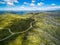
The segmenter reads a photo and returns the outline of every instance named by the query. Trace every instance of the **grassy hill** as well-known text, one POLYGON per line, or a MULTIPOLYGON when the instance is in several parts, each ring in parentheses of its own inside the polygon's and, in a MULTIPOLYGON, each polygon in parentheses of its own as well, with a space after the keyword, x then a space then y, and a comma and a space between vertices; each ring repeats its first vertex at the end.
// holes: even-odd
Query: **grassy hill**
POLYGON ((0 45, 60 45, 60 18, 58 17, 59 18, 53 17, 52 16, 45 14, 47 13, 38 13, 34 14, 30 13, 32 14, 28 13, 30 14, 20 15, 7 13, 5 14, 0 15, 0 45))

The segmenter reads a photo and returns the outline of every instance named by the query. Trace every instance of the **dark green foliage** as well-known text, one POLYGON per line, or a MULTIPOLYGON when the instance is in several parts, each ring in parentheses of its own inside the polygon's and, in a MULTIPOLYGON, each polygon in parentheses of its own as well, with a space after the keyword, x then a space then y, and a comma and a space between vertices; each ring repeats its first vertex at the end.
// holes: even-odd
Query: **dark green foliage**
POLYGON ((10 35, 9 30, 7 29, 0 29, 0 40, 10 35))
POLYGON ((8 27, 10 28, 12 32, 20 32, 24 31, 30 27, 30 24, 33 20, 34 22, 34 19, 29 18, 25 19, 16 19, 12 21, 14 23, 10 24, 12 25, 8 27))

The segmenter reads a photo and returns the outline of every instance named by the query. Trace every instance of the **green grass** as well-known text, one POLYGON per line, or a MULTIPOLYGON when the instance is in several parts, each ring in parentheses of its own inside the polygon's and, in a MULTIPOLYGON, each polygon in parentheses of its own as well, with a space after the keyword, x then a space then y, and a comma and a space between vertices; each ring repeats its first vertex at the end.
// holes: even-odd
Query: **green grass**
MULTIPOLYGON (((33 27, 28 31, 24 33, 20 34, 13 35, 12 37, 4 41, 0 42, 0 45, 60 45, 60 26, 54 25, 53 23, 49 23, 52 21, 47 19, 49 18, 45 13, 35 14, 28 14, 22 15, 12 14, 8 13, 7 15, 7 13, 5 14, 0 15, 0 28, 2 28, 0 31, 0 39, 1 39, 11 34, 9 32, 7 29, 4 28, 8 28, 11 29, 12 32, 20 32, 24 31, 28 28, 30 27, 30 23, 34 21, 35 21, 32 25, 33 27), (46 16, 47 20, 45 18, 46 16)), ((60 23, 60 18, 54 18, 56 22, 56 20, 58 20, 57 23, 60 23)))

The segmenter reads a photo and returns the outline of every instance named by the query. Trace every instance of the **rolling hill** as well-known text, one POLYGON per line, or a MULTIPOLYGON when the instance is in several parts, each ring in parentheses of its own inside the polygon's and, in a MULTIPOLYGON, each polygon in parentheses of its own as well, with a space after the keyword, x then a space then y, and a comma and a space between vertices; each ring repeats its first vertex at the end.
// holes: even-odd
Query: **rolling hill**
POLYGON ((22 15, 7 13, 0 15, 0 45, 60 45, 60 17, 57 17, 57 18, 50 15, 46 13, 32 13, 34 14, 31 13, 22 15))

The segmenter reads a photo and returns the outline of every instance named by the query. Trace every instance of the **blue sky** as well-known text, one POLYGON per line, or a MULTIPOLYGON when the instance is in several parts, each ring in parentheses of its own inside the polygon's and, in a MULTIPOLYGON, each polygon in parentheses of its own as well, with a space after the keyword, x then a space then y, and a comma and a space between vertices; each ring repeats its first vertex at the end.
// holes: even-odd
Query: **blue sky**
POLYGON ((41 11, 48 10, 58 10, 56 9, 60 10, 60 0, 0 0, 0 11, 4 10, 4 11, 8 10, 6 11, 14 11, 27 10, 43 10, 41 11))

